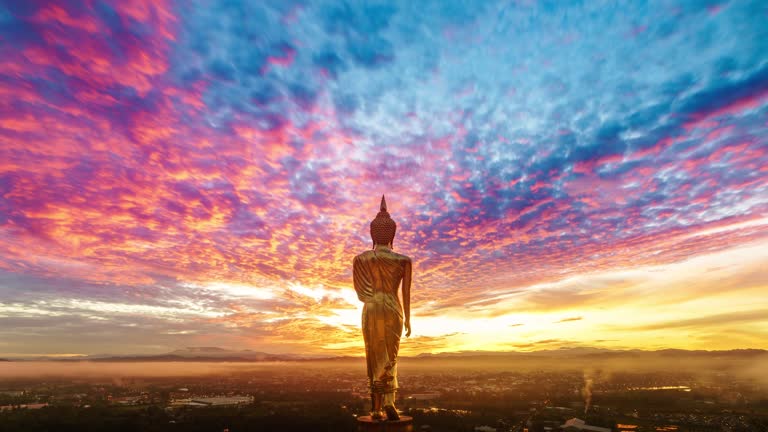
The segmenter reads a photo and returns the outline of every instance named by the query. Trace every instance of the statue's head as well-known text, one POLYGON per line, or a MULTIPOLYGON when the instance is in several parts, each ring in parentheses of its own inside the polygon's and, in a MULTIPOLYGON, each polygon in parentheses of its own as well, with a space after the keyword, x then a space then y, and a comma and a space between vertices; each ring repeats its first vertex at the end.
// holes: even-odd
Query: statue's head
POLYGON ((382 197, 380 210, 376 217, 370 224, 370 231, 372 240, 374 245, 392 245, 396 231, 396 224, 387 211, 386 202, 383 194, 382 197))

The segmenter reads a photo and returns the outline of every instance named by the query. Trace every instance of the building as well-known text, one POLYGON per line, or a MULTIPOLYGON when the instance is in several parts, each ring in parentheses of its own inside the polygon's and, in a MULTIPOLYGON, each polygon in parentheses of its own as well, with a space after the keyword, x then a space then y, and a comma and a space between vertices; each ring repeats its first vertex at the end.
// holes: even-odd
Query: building
POLYGON ((247 404, 253 403, 254 399, 253 396, 217 396, 219 397, 196 398, 192 399, 192 403, 205 405, 208 406, 231 406, 247 404))
POLYGON ((611 432, 610 428, 599 427, 597 426, 587 425, 585 421, 577 418, 572 418, 567 420, 564 424, 560 426, 560 429, 567 432, 578 432, 582 431, 601 432, 611 432))
POLYGON ((408 396, 407 399, 412 400, 430 401, 433 400, 437 399, 442 395, 438 392, 431 392, 427 393, 415 393, 408 396))

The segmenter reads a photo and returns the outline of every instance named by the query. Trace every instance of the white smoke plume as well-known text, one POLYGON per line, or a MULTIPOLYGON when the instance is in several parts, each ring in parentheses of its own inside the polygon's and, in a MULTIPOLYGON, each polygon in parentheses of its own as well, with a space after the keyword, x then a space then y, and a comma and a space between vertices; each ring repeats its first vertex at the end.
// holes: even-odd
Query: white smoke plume
POLYGON ((593 379, 586 371, 584 374, 584 386, 581 391, 582 396, 584 397, 585 403, 584 414, 586 415, 591 404, 592 398, 592 391, 593 379))

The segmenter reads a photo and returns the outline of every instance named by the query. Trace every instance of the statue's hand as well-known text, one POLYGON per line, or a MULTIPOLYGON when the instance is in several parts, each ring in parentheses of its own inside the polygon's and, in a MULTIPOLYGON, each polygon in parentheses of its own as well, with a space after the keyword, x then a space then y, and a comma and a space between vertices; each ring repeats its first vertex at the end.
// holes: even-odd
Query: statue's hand
POLYGON ((411 333, 411 326, 409 321, 405 321, 404 325, 406 330, 406 337, 410 337, 411 333))

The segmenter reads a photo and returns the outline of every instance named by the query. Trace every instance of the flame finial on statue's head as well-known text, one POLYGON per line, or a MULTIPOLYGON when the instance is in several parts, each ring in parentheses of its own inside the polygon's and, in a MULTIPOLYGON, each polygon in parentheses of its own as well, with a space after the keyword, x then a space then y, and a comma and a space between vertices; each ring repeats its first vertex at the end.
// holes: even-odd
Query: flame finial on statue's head
POLYGON ((388 212, 384 195, 382 195, 380 210, 376 217, 370 224, 370 230, 371 236, 374 246, 378 244, 384 245, 388 245, 392 243, 396 232, 396 223, 390 216, 388 212))

